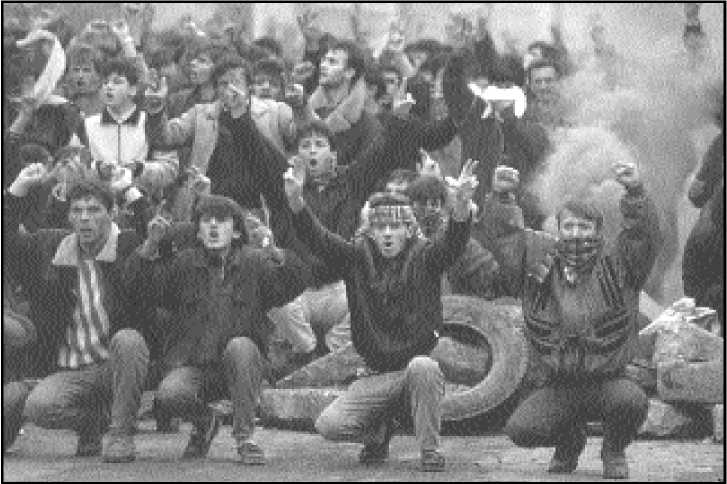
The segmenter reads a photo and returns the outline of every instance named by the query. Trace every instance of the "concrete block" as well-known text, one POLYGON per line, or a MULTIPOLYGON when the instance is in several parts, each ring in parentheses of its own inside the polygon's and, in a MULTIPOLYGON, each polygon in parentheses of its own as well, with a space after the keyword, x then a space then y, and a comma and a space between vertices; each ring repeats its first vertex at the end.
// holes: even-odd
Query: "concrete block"
POLYGON ((719 404, 712 407, 713 431, 713 438, 714 442, 719 443, 724 443, 724 404, 719 404))
POLYGON ((259 415, 265 424, 289 428, 313 429, 315 421, 327 406, 344 393, 345 388, 297 388, 295 389, 267 389, 262 392, 259 415))
POLYGON ((692 417, 685 412, 671 405, 655 399, 650 399, 649 408, 647 418, 638 433, 639 436, 650 437, 685 437, 691 434, 694 423, 692 417))
POLYGON ((654 363, 670 363, 678 361, 695 362, 702 362, 724 360, 724 339, 690 322, 678 313, 671 314, 665 311, 665 315, 640 332, 640 341, 644 335, 656 333, 653 359, 654 363))
POLYGON ((657 391, 660 399, 667 402, 671 402, 724 403, 724 361, 716 361, 693 363, 675 363, 669 364, 663 363, 657 364, 657 391))

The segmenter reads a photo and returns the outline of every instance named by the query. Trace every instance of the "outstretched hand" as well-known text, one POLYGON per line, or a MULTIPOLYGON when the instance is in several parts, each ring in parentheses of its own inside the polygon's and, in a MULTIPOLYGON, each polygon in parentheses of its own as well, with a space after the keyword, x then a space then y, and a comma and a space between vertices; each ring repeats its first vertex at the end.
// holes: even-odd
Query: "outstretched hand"
POLYGON ((167 80, 165 76, 161 78, 157 87, 150 86, 145 92, 146 106, 147 110, 151 113, 159 113, 164 107, 168 92, 167 80))
POLYGON ((498 193, 509 193, 514 192, 518 189, 520 181, 519 172, 517 169, 504 165, 498 165, 495 170, 492 182, 492 191, 498 193))
POLYGON ((292 161, 292 166, 283 174, 285 193, 291 208, 295 213, 299 212, 303 207, 303 188, 305 181, 305 177, 306 169, 304 161, 298 157, 294 157, 292 161))
POLYGON ((451 191, 454 203, 457 204, 466 202, 468 204, 472 198, 475 190, 479 183, 474 172, 480 161, 476 160, 468 159, 461 170, 460 176, 456 179, 449 177, 445 179, 451 191))
POLYGON ((420 148, 419 153, 421 158, 421 162, 416 162, 417 173, 421 176, 434 176, 441 179, 442 178, 440 166, 438 162, 430 156, 428 152, 420 148))
POLYGON ((625 161, 613 163, 613 167, 615 174, 615 179, 628 190, 635 188, 641 185, 640 175, 636 163, 625 161))

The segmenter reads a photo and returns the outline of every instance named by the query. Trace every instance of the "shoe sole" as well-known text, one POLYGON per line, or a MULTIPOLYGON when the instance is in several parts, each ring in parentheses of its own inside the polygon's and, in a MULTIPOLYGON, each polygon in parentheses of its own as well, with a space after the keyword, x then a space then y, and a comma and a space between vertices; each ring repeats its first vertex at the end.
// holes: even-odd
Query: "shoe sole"
POLYGON ((265 465, 265 460, 264 456, 256 456, 254 457, 250 456, 246 456, 241 459, 241 463, 244 465, 256 466, 265 465))
POLYGON ((127 456, 123 457, 103 457, 102 460, 105 463, 129 463, 134 461, 135 460, 135 456, 127 456))

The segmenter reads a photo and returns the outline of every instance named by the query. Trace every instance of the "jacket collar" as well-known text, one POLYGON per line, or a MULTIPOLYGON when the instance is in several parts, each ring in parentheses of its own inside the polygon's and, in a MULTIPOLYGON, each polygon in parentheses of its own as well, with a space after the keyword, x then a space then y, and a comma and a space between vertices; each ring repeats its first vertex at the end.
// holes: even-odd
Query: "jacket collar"
POLYGON ((139 121, 140 115, 140 111, 137 106, 134 106, 133 110, 126 114, 120 122, 113 117, 109 112, 108 108, 103 109, 101 115, 101 124, 108 124, 115 125, 122 124, 137 125, 139 121))
MULTIPOLYGON (((79 254, 78 235, 73 233, 65 237, 60 243, 53 258, 52 265, 57 266, 69 266, 78 267, 79 254)), ((117 257, 118 239, 120 230, 116 223, 112 222, 107 240, 100 252, 96 255, 95 260, 98 261, 111 263, 115 262, 117 257)))
MULTIPOLYGON (((204 247, 199 246, 193 251, 192 264, 196 267, 202 267, 207 268, 210 264, 204 247)), ((242 265, 243 254, 241 249, 233 247, 231 257, 229 257, 226 266, 229 267, 233 267, 242 265)))
POLYGON ((322 119, 334 134, 349 130, 351 126, 359 121, 363 114, 366 97, 366 90, 363 78, 360 78, 352 87, 348 95, 339 103, 335 106, 329 106, 320 86, 312 94, 308 105, 309 115, 317 119, 322 119), (326 110, 326 108, 333 109, 323 120, 317 113, 320 110, 326 110))

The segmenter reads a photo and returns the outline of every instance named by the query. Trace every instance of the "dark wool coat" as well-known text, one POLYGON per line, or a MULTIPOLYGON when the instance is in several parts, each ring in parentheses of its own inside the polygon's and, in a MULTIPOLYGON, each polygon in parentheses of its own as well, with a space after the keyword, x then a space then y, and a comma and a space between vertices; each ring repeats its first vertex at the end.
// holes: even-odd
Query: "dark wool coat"
POLYGON ((222 353, 229 339, 242 336, 251 338, 258 346, 262 354, 267 354, 267 342, 273 328, 266 316, 268 309, 284 305, 299 295, 311 283, 308 269, 294 253, 286 250, 284 263, 280 263, 270 256, 268 251, 248 247, 234 248, 224 269, 224 280, 214 283, 214 273, 204 249, 200 245, 180 251, 175 255, 153 261, 141 257, 137 251, 129 257, 126 268, 135 299, 159 306, 173 313, 173 322, 165 339, 163 354, 165 366, 169 368, 190 365, 201 367, 220 363, 222 353))

